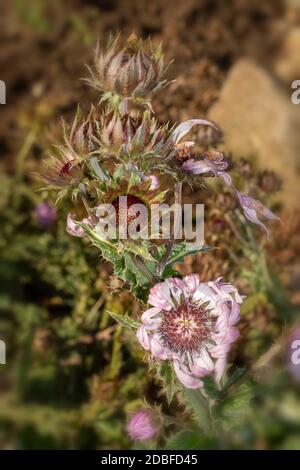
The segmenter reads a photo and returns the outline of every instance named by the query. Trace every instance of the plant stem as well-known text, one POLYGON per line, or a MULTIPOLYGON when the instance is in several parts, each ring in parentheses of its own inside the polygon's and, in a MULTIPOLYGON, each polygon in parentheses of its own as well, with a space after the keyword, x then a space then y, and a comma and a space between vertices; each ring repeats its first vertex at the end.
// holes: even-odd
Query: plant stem
MULTIPOLYGON (((165 268, 173 249, 175 239, 179 230, 179 224, 181 224, 181 217, 176 217, 176 214, 174 214, 174 224, 171 236, 167 246, 166 251, 159 264, 157 270, 158 275, 161 276, 165 268)), ((182 182, 177 182, 175 186, 175 192, 174 190, 175 197, 176 211, 179 206, 181 211, 182 203, 182 182)))

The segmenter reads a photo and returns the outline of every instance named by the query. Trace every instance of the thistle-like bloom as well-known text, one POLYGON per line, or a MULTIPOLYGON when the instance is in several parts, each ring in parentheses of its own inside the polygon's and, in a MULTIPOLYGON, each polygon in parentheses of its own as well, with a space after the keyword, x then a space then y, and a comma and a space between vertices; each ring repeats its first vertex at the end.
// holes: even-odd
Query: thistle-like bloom
POLYGON ((161 47, 154 50, 150 40, 146 42, 140 40, 133 34, 128 39, 123 49, 120 45, 119 37, 108 43, 107 50, 103 53, 99 53, 98 47, 95 54, 95 70, 90 69, 91 79, 86 80, 90 85, 106 93, 114 93, 126 98, 144 98, 150 93, 164 87, 169 83, 164 78, 167 67, 165 67, 161 47))
POLYGON ((41 226, 41 227, 50 228, 53 224, 55 221, 57 217, 57 213, 55 207, 51 206, 46 202, 41 202, 36 206, 35 213, 37 224, 41 226))
POLYGON ((142 323, 137 332, 138 339, 141 344, 155 359, 172 361, 175 372, 179 380, 187 388, 199 388, 203 386, 201 378, 214 373, 217 384, 219 384, 226 367, 228 353, 232 344, 240 336, 236 325, 239 320, 240 306, 243 300, 234 286, 223 282, 221 278, 213 282, 201 283, 197 274, 193 274, 185 277, 181 280, 177 278, 171 278, 157 284, 151 289, 148 302, 152 307, 145 311, 141 317, 142 323))
POLYGON ((146 409, 141 409, 134 413, 131 417, 127 425, 127 432, 131 439, 134 440, 143 442, 151 439, 157 435, 159 428, 156 419, 152 410, 145 408, 146 409))
POLYGON ((266 207, 259 201, 245 194, 243 194, 238 191, 235 191, 242 207, 245 217, 252 222, 261 226, 266 232, 269 236, 269 231, 267 227, 259 218, 260 216, 268 220, 277 220, 281 221, 281 219, 277 216, 269 209, 266 207))
POLYGON ((64 125, 64 133, 66 148, 73 156, 75 159, 79 155, 81 159, 86 156, 87 156, 96 149, 99 144, 99 138, 98 140, 100 122, 97 117, 96 109, 92 106, 88 116, 84 119, 80 119, 80 114, 78 109, 74 120, 68 136, 64 125))
POLYGON ((138 157, 139 161, 143 155, 165 155, 172 147, 171 143, 167 141, 168 129, 157 124, 155 119, 151 117, 147 110, 145 113, 134 116, 127 114, 121 116, 117 113, 109 113, 102 119, 101 128, 100 141, 105 154, 112 155, 121 158, 129 154, 131 159, 138 157))

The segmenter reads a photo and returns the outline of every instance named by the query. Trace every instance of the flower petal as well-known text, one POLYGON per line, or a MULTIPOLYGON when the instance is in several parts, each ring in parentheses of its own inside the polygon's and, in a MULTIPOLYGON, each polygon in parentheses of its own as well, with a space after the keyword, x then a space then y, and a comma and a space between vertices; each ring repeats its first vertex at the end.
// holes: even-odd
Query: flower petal
POLYGON ((227 356, 220 356, 222 357, 218 358, 215 364, 215 377, 217 384, 220 384, 221 379, 223 375, 227 364, 226 357, 227 356))
POLYGON ((209 375, 214 369, 214 364, 209 354, 205 348, 202 348, 201 353, 197 356, 192 358, 193 360, 190 364, 190 368, 193 374, 197 377, 203 377, 209 375))
POLYGON ((84 237, 85 235, 84 231, 74 220, 71 214, 69 213, 67 217, 67 224, 66 229, 69 234, 73 236, 80 237, 84 237))
POLYGON ((149 351, 150 349, 149 336, 147 330, 144 325, 141 325, 138 329, 136 333, 136 335, 140 343, 143 347, 145 350, 149 351))
POLYGON ((172 134, 171 139, 173 140, 174 144, 176 144, 191 130, 193 126, 198 125, 203 125, 212 127, 216 129, 217 130, 218 128, 211 122, 207 120, 203 119, 191 119, 186 121, 185 121, 176 127, 172 134))
POLYGON ((191 275, 185 276, 183 280, 184 280, 185 283, 190 294, 193 294, 196 290, 200 284, 199 274, 192 274, 191 275))
POLYGON ((197 389, 202 387, 204 383, 200 380, 194 377, 186 371, 182 370, 183 368, 186 369, 179 361, 175 360, 173 362, 174 369, 177 376, 180 382, 186 387, 192 389, 197 389))
POLYGON ((164 282, 162 282, 155 285, 155 286, 151 288, 148 303, 153 306, 163 310, 171 310, 172 307, 173 309, 173 304, 171 298, 170 291, 168 283, 164 282))
POLYGON ((150 336, 149 340, 150 350, 154 357, 164 360, 168 358, 168 352, 167 348, 164 347, 159 338, 158 335, 154 334, 150 336))

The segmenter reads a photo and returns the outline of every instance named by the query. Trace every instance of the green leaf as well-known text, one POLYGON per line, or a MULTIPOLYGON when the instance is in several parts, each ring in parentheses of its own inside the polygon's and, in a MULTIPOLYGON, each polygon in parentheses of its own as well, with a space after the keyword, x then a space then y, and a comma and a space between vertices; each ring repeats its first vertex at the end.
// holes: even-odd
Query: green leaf
POLYGON ((200 391, 196 389, 190 389, 183 387, 182 388, 183 393, 186 400, 186 407, 188 411, 192 412, 198 425, 203 429, 205 435, 210 436, 212 435, 212 420, 209 409, 209 403, 207 399, 203 397, 200 391))
POLYGON ((158 375, 159 377, 162 381, 164 385, 164 392, 165 392, 168 403, 170 405, 173 399, 175 394, 179 391, 179 388, 177 380, 175 380, 174 373, 172 367, 168 361, 163 361, 160 365, 158 369, 158 375))
POLYGON ((183 262, 186 255, 192 255, 200 252, 202 253, 206 253, 212 250, 213 249, 204 244, 195 246, 194 244, 186 243, 188 242, 184 241, 180 243, 176 245, 175 245, 168 260, 167 265, 171 265, 176 262, 183 262))
POLYGON ((102 254, 105 259, 113 263, 120 262, 121 258, 118 252, 117 247, 106 239, 97 234, 95 230, 88 225, 79 223, 79 225, 83 228, 86 234, 92 242, 94 246, 100 249, 102 254))
POLYGON ((204 389, 207 395, 214 400, 219 398, 220 392, 217 387, 214 379, 213 376, 206 376, 208 377, 204 377, 200 380, 202 380, 204 384, 204 389))
POLYGON ((230 429, 238 426, 244 421, 249 409, 249 405, 253 394, 252 388, 249 383, 244 383, 233 391, 232 395, 221 402, 215 409, 216 415, 222 422, 223 427, 226 429, 230 429))
POLYGON ((141 324, 140 322, 134 320, 127 315, 122 315, 118 313, 110 311, 111 310, 106 310, 107 313, 122 326, 128 328, 135 330, 137 330, 141 324))
POLYGON ((203 449, 205 450, 218 448, 215 440, 208 437, 196 430, 185 430, 171 436, 168 440, 165 447, 166 450, 198 450, 203 449))

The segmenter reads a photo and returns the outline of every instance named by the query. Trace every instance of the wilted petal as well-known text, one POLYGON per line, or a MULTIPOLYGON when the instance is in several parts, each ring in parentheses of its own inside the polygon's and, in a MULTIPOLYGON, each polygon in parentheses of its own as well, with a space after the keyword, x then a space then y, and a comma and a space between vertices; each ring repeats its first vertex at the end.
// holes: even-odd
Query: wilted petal
POLYGON ((149 181, 150 183, 149 191, 150 189, 150 191, 158 189, 160 186, 159 179, 154 175, 150 175, 145 178, 145 181, 149 181))
POLYGON ((73 236, 80 237, 84 237, 85 235, 84 231, 81 226, 76 223, 73 218, 71 214, 68 214, 67 219, 67 224, 66 229, 69 234, 73 236))
POLYGON ((184 281, 187 287, 190 294, 193 294, 196 290, 200 284, 199 274, 192 274, 184 277, 184 281))
POLYGON ((145 350, 149 351, 150 349, 149 336, 147 330, 144 325, 141 325, 137 331, 136 335, 140 343, 143 347, 145 350))
POLYGON ((268 220, 275 220, 275 219, 280 221, 281 219, 259 201, 247 195, 240 193, 238 190, 236 193, 243 210, 246 218, 254 223, 259 225, 263 227, 267 234, 269 236, 269 231, 265 224, 259 219, 258 214, 268 220))
POLYGON ((226 360, 226 356, 222 356, 218 358, 215 364, 215 377, 217 384, 220 384, 220 382, 225 370, 227 362, 226 360))
POLYGON ((217 131, 217 127, 211 122, 207 120, 203 119, 193 119, 185 121, 178 126, 175 129, 171 137, 172 141, 173 140, 174 144, 176 144, 191 130, 193 126, 197 125, 201 125, 210 126, 216 129, 217 131))
POLYGON ((196 175, 200 175, 212 172, 212 170, 211 166, 204 161, 202 160, 198 160, 190 159, 181 164, 181 168, 185 171, 192 174, 196 175))
POLYGON ((245 297, 240 295, 236 287, 229 283, 223 283, 222 278, 218 278, 216 281, 212 281, 208 282, 208 284, 218 295, 224 299, 228 298, 229 295, 233 294, 234 298, 237 303, 242 303, 245 297))
POLYGON ((155 307, 154 307, 147 310, 142 314, 141 319, 144 325, 146 325, 148 329, 149 328, 152 326, 156 326, 160 324, 161 320, 158 318, 154 318, 160 311, 160 309, 155 307))
POLYGON ((232 179, 229 173, 228 173, 224 171, 220 171, 219 173, 218 171, 218 176, 222 178, 227 186, 231 187, 235 187, 233 185, 232 179))
POLYGON ((173 304, 171 299, 170 290, 168 285, 166 282, 162 282, 157 284, 152 288, 151 287, 148 303, 153 306, 163 310, 170 310, 173 306, 173 304))
POLYGON ((159 335, 154 334, 149 337, 149 340, 150 350, 154 357, 164 360, 168 358, 168 353, 166 347, 165 349, 158 336, 159 335))
POLYGON ((197 389, 202 387, 204 383, 200 380, 192 376, 187 370, 180 362, 175 360, 173 363, 174 369, 177 376, 180 382, 186 387, 192 389, 197 389))
POLYGON ((166 279, 166 281, 165 281, 168 285, 173 298, 178 302, 179 302, 181 298, 186 296, 186 286, 183 280, 182 280, 178 278, 175 278, 171 279, 166 279))
POLYGON ((193 357, 193 362, 190 363, 190 368, 193 374, 197 377, 203 377, 209 375, 214 369, 214 364, 209 354, 205 348, 202 348, 201 352, 199 356, 193 357))
POLYGON ((218 297, 216 294, 210 287, 207 283, 200 283, 198 287, 196 289, 193 295, 193 300, 197 302, 200 301, 204 303, 206 302, 210 302, 210 307, 215 307, 218 301, 218 297))

